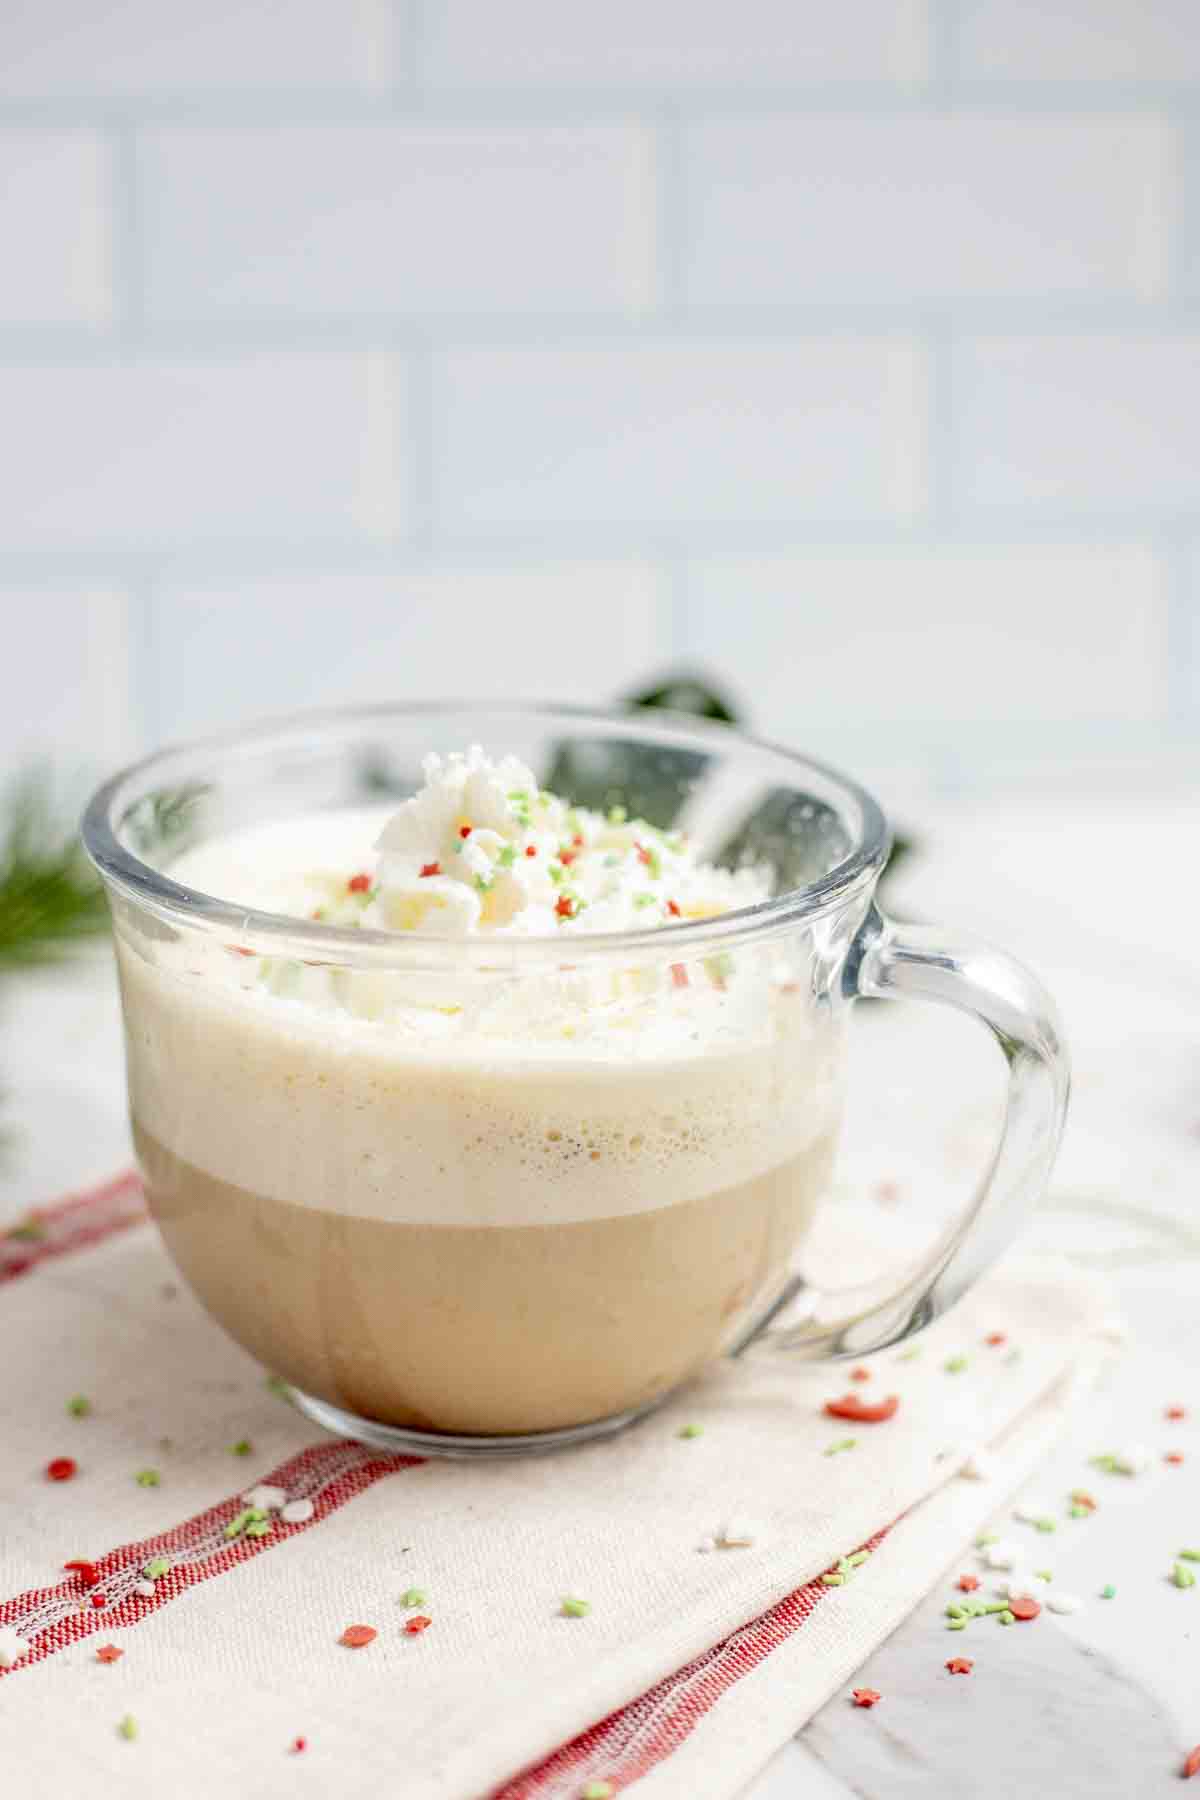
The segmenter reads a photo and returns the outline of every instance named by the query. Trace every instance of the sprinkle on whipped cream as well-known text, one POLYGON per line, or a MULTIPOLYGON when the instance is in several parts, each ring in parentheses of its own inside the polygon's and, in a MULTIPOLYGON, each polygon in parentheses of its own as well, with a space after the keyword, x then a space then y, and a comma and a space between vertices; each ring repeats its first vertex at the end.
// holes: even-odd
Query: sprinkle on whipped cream
POLYGON ((377 839, 375 871, 365 866, 327 881, 328 895, 313 915, 329 922, 394 931, 456 936, 482 934, 530 936, 616 931, 711 917, 768 897, 766 873, 756 869, 726 870, 701 862, 684 834, 659 829, 615 806, 605 814, 569 805, 563 798, 539 788, 532 772, 514 757, 491 761, 477 745, 465 752, 424 758, 424 787, 401 805, 377 839))

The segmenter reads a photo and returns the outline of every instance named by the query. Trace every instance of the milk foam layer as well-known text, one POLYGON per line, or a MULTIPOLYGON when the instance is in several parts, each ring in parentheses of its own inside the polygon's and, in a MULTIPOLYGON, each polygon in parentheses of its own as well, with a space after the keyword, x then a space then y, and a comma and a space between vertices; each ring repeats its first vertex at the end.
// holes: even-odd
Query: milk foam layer
MULTIPOLYGON (((118 944, 126 1007, 131 1103, 138 1125, 187 1164, 248 1193, 344 1215, 414 1224, 539 1225, 613 1218, 651 1211, 735 1187, 790 1160, 836 1128, 841 1047, 828 1016, 814 1017, 804 984, 780 964, 780 952, 741 951, 730 967, 688 964, 686 987, 665 958, 631 969, 466 981, 452 971, 415 978, 297 967, 284 982, 263 959, 236 955, 237 946, 190 938, 118 944)), ((170 871, 184 884, 263 910, 309 914, 354 869, 388 815, 349 811, 238 834, 187 854, 170 871)))

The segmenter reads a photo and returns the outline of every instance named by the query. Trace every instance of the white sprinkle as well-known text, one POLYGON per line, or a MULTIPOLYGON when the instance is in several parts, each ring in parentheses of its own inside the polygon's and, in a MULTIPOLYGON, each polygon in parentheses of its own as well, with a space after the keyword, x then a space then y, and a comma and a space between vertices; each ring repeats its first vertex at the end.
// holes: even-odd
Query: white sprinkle
POLYGON ((287 1490, 268 1484, 259 1484, 245 1493, 242 1497, 247 1505, 264 1510, 278 1510, 284 1507, 287 1501, 287 1490))
POLYGON ((1022 1559, 1022 1551, 1018 1545, 1008 1540, 1001 1540, 987 1547, 983 1553, 985 1562, 989 1568, 1000 1570, 1012 1570, 1018 1567, 1022 1559))
POLYGON ((153 1597, 156 1592, 155 1582, 148 1579, 143 1579, 136 1583, 134 1589, 135 1594, 144 1597, 153 1597))
POLYGON ((986 1451, 976 1447, 969 1454, 959 1473, 963 1478, 979 1481, 987 1481, 993 1479, 996 1471, 995 1459, 986 1451))
POLYGON ((1134 1443, 1114 1453, 1113 1461, 1117 1471, 1134 1476, 1144 1473, 1150 1466, 1153 1459, 1150 1450, 1140 1443, 1134 1443))
POLYGON ((0 1668, 11 1668, 26 1652, 29 1648, 27 1641, 19 1636, 13 1627, 0 1627, 0 1668))
POLYGON ((998 1583, 996 1590, 1000 1596, 1010 1599, 1031 1595, 1032 1583, 1030 1577, 1018 1568, 1011 1577, 998 1583))
POLYGON ((1044 1604, 1053 1612, 1057 1614, 1072 1614, 1080 1610, 1083 1604, 1079 1596, 1064 1591, 1052 1591, 1043 1596, 1044 1604))
POLYGON ((761 1528, 756 1522, 740 1517, 735 1517, 727 1522, 717 1535, 717 1544, 723 1548, 752 1546, 761 1533, 761 1528))
POLYGON ((717 1542, 715 1538, 710 1535, 702 1539, 697 1546, 698 1553, 709 1553, 713 1551, 717 1548, 717 1542))
POLYGON ((306 1498, 302 1498, 289 1502, 282 1506, 280 1513, 281 1520, 288 1524, 305 1522, 312 1518, 315 1510, 313 1500, 306 1498))
POLYGON ((1039 1520, 1054 1517, 1054 1506, 1040 1498, 1032 1498, 1024 1501, 1013 1510, 1012 1516, 1017 1521, 1036 1524, 1039 1520))

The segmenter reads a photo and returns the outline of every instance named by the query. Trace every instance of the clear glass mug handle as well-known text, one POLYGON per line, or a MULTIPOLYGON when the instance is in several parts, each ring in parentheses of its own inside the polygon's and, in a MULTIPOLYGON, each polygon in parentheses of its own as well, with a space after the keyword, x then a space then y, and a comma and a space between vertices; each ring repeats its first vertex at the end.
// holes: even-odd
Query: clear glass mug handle
POLYGON ((939 929, 892 923, 873 907, 846 956, 842 983, 848 997, 921 998, 948 1004, 977 1018, 993 1034, 1008 1065, 1007 1105, 999 1141, 973 1200, 918 1264, 900 1277, 852 1288, 820 1290, 798 1276, 733 1351, 734 1355, 757 1343, 820 1357, 859 1356, 899 1341, 944 1313, 997 1260, 1029 1215, 1045 1188, 1064 1124, 1069 1088, 1069 1063, 1053 1001, 1039 982, 1015 960, 984 943, 963 939, 947 942, 939 929))

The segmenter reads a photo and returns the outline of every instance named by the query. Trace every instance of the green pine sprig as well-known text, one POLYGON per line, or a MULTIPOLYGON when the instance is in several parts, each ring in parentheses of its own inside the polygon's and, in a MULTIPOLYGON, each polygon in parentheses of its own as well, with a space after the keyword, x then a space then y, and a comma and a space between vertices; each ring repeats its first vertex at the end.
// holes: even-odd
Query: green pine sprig
POLYGON ((101 885, 93 873, 73 829, 64 825, 47 771, 38 767, 16 779, 0 812, 0 974, 51 962, 108 927, 108 910, 101 885))

